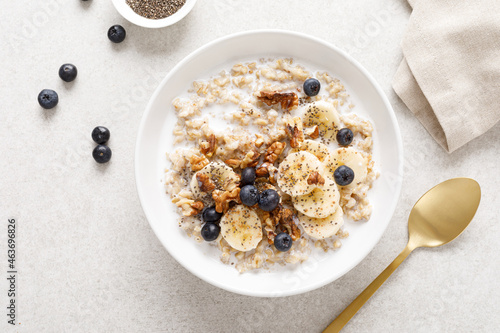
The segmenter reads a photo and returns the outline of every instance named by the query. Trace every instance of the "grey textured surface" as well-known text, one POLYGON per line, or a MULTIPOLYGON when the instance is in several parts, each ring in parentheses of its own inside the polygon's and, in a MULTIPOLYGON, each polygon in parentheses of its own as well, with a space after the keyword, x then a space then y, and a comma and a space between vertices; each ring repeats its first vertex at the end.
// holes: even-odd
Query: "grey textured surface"
MULTIPOLYGON (((430 187, 448 178, 466 176, 476 178, 483 187, 483 201, 472 225, 457 241, 441 248, 417 250, 345 328, 344 332, 494 332, 500 327, 499 243, 499 171, 500 125, 450 156, 438 146, 391 90, 391 80, 402 57, 399 45, 410 11, 404 0, 374 1, 355 0, 273 1, 200 0, 188 17, 172 27, 159 30, 149 30, 134 26, 122 19, 109 1, 73 1, 53 0, 30 2, 23 0, 3 5, 0 17, 0 67, 2 94, 0 109, 0 235, 1 271, 6 271, 6 225, 8 216, 18 219, 18 327, 7 326, 5 314, 1 315, 0 332, 319 332, 386 267, 405 245, 407 216, 413 203, 430 187), (235 32, 258 28, 280 28, 304 32, 324 39, 348 51, 372 73, 388 95, 395 109, 402 131, 406 156, 403 191, 396 213, 381 241, 363 262, 339 280, 318 290, 289 298, 263 299, 240 296, 212 287, 187 272, 168 255, 151 230, 142 212, 136 192, 133 172, 134 148, 139 121, 149 97, 162 77, 187 54, 213 39, 235 32), (114 155, 108 166, 99 166, 90 158, 93 145, 89 135, 95 125, 107 125, 113 134, 110 143, 114 155), (43 87, 59 91, 60 103, 54 111, 45 111, 37 105, 36 96, 43 87), (57 76, 58 67, 65 62, 75 63, 80 73, 75 83, 65 84, 57 76), (107 40, 106 30, 116 22, 128 29, 125 43, 114 45, 107 40)), ((5 309, 7 284, 3 277, 0 292, 0 307, 5 309)))

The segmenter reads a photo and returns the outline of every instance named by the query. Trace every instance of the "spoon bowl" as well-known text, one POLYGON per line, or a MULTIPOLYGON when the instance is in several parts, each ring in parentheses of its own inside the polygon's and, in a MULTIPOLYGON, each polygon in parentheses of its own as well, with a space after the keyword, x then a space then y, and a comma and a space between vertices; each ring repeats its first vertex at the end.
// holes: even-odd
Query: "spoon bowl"
POLYGON ((366 302, 390 276, 415 248, 422 247, 435 247, 443 245, 453 240, 461 234, 471 222, 479 206, 481 195, 480 185, 474 180, 467 178, 454 178, 441 183, 431 189, 422 196, 414 206, 410 214, 408 223, 409 239, 407 246, 398 256, 328 327, 323 331, 327 333, 339 332, 366 302))
POLYGON ((479 184, 475 180, 468 178, 454 178, 441 183, 431 189, 420 198, 414 206, 410 214, 408 223, 409 233, 409 245, 414 247, 434 247, 443 245, 453 240, 463 232, 472 220, 478 208, 481 196, 481 192, 479 184))

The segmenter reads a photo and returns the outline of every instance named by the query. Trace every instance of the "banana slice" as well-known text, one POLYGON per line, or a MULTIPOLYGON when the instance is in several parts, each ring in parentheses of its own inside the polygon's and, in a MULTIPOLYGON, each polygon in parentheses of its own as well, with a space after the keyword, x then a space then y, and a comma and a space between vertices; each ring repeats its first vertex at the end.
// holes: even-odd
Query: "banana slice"
POLYGON ((337 130, 340 128, 340 119, 338 113, 332 103, 325 101, 322 100, 311 103, 305 112, 304 117, 304 125, 309 126, 318 125, 320 132, 322 136, 328 139, 334 140, 336 135, 337 130))
POLYGON ((230 246, 239 251, 248 251, 257 247, 262 238, 262 230, 261 221, 257 214, 254 211, 243 205, 237 205, 227 211, 220 221, 221 231, 223 237, 228 242, 230 246))
POLYGON ((306 151, 314 155, 318 158, 320 162, 324 162, 330 153, 328 147, 324 144, 320 142, 312 140, 304 140, 300 146, 301 147, 291 149, 290 152, 294 153, 300 151, 306 151))
POLYGON ((329 216, 335 212, 339 204, 340 194, 338 189, 334 181, 328 178, 325 178, 325 184, 312 190, 313 191, 303 196, 292 197, 292 201, 295 209, 307 216, 315 218, 324 218, 329 216))
POLYGON ((365 180, 367 175, 368 160, 362 153, 358 152, 352 148, 341 148, 330 154, 324 163, 326 167, 326 176, 334 179, 333 176, 334 171, 341 165, 345 165, 351 168, 354 172, 355 177, 352 183, 346 186, 354 186, 365 180))
POLYGON ((282 191, 292 196, 297 196, 309 193, 317 186, 315 185, 309 185, 307 182, 308 177, 312 172, 316 171, 322 174, 324 171, 324 167, 314 155, 308 152, 302 151, 289 154, 280 164, 278 170, 278 176, 277 183, 282 191))
POLYGON ((211 181, 216 185, 215 189, 222 190, 230 190, 234 188, 238 184, 240 180, 240 176, 234 172, 232 168, 228 166, 224 163, 218 162, 212 162, 196 173, 194 174, 190 183, 191 191, 195 197, 201 197, 206 192, 202 192, 196 175, 200 173, 209 176, 211 181))
POLYGON ((341 207, 337 205, 335 212, 331 215, 325 218, 317 219, 319 218, 313 218, 299 213, 299 219, 305 233, 312 237, 316 239, 323 239, 328 238, 336 234, 344 222, 343 217, 343 212, 341 207))

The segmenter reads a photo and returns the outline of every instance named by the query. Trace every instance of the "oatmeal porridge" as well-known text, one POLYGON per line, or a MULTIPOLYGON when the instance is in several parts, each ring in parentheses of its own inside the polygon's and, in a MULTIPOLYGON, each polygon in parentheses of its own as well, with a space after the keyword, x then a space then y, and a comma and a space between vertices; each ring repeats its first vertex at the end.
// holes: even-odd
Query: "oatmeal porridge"
POLYGON ((167 153, 169 164, 165 176, 166 191, 180 211, 179 226, 197 242, 209 242, 220 249, 220 258, 223 263, 234 264, 239 272, 279 265, 295 264, 305 261, 314 247, 327 251, 340 249, 344 238, 349 236, 343 220, 368 221, 372 210, 367 194, 378 176, 372 158, 373 140, 372 136, 373 128, 371 122, 356 114, 351 98, 340 80, 325 72, 311 71, 290 59, 279 58, 238 63, 207 80, 194 81, 188 93, 173 99, 177 120, 173 131, 175 147, 167 153))

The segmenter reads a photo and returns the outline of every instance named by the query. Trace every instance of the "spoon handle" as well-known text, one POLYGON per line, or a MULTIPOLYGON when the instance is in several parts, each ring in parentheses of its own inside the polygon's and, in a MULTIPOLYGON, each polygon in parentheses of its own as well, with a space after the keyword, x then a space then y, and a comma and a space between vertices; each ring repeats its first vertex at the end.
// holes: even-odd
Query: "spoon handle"
POLYGON ((414 249, 407 245, 405 248, 387 268, 364 290, 324 331, 322 333, 338 333, 365 303, 389 277, 414 249))

